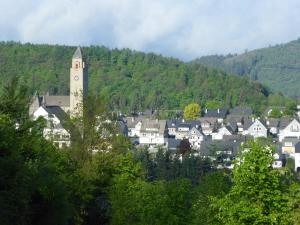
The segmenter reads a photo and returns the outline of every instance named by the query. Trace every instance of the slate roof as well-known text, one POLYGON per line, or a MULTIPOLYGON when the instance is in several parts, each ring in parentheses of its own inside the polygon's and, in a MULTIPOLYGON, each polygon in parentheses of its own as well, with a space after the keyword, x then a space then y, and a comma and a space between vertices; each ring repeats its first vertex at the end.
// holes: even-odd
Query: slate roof
POLYGON ((208 109, 204 111, 204 117, 219 118, 225 118, 227 114, 227 110, 225 109, 208 109))
POLYGON ((238 152, 241 147, 241 141, 232 139, 228 139, 230 140, 207 140, 202 142, 200 148, 200 154, 204 156, 208 156, 212 155, 212 151, 215 147, 218 151, 230 151, 232 152, 231 156, 235 156, 239 153, 238 152))
POLYGON ((49 106, 47 107, 43 107, 49 114, 53 114, 54 115, 59 119, 62 124, 68 117, 67 113, 60 108, 62 107, 56 106, 49 106))
POLYGON ((242 125, 244 130, 247 130, 254 122, 252 119, 246 118, 243 120, 243 125, 242 125))
POLYGON ((82 57, 81 48, 78 46, 75 52, 76 53, 74 53, 72 58, 75 59, 82 59, 82 57))
POLYGON ((167 124, 168 128, 176 128, 179 121, 180 120, 176 120, 175 119, 171 120, 167 120, 167 124))
POLYGON ((269 118, 267 121, 267 126, 270 127, 278 127, 279 125, 280 120, 276 118, 269 118))
POLYGON ((193 127, 189 132, 188 136, 189 135, 190 136, 195 135, 199 136, 203 136, 203 135, 200 130, 195 127, 193 127), (192 131, 195 131, 195 134, 192 134, 192 131))
POLYGON ((238 106, 234 108, 230 111, 231 116, 232 115, 238 115, 249 116, 253 114, 253 110, 249 107, 244 107, 238 106))
POLYGON ((232 123, 227 123, 226 127, 230 132, 235 133, 238 129, 237 123, 231 122, 232 123))
POLYGON ((201 122, 198 120, 187 121, 177 120, 167 120, 167 124, 168 128, 174 128, 178 129, 179 127, 183 128, 181 127, 186 127, 190 129, 194 127, 198 128, 199 127, 201 126, 201 122))
POLYGON ((261 124, 267 128, 267 127, 264 120, 260 119, 251 120, 253 119, 244 118, 243 125, 243 129, 246 130, 254 123, 255 123, 256 120, 258 120, 261 124))
POLYGON ((284 117, 280 119, 279 124, 279 128, 282 129, 286 128, 290 123, 293 119, 294 118, 290 118, 284 117))
POLYGON ((126 117, 126 123, 128 128, 134 128, 138 122, 142 121, 144 119, 137 117, 126 117))
POLYGON ((70 105, 70 96, 52 96, 47 95, 43 96, 43 102, 42 102, 44 106, 48 107, 49 106, 54 106, 69 107, 70 105))
POLYGON ((142 121, 141 132, 146 132, 144 133, 150 132, 154 132, 148 129, 153 129, 157 130, 159 134, 164 134, 164 133, 166 129, 166 120, 153 120, 147 119, 142 121))
POLYGON ((168 149, 171 150, 177 150, 177 148, 180 144, 181 140, 180 140, 173 138, 168 138, 168 149))

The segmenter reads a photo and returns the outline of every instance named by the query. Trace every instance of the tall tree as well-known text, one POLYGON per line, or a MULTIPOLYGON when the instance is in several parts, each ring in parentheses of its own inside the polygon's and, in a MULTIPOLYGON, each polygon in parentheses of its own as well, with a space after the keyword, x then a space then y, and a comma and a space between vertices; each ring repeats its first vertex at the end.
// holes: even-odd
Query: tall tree
POLYGON ((282 181, 282 175, 279 171, 272 168, 274 150, 271 146, 266 145, 259 141, 251 141, 246 144, 237 161, 233 173, 233 186, 229 193, 225 197, 215 201, 214 206, 218 211, 218 217, 222 224, 231 225, 262 224, 279 225, 291 224, 289 214, 291 209, 287 202, 288 197, 287 195, 288 191, 287 186, 282 181))
POLYGON ((201 109, 199 104, 197 103, 191 103, 185 107, 184 110, 184 119, 189 120, 193 120, 199 118, 200 116, 201 109))

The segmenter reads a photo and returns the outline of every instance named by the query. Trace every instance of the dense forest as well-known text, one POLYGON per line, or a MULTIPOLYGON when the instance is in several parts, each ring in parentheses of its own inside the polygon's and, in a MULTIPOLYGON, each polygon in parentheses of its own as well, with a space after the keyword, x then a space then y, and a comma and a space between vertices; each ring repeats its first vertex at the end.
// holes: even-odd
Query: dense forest
POLYGON ((71 120, 72 145, 64 149, 56 149, 52 143, 43 138, 44 120, 31 121, 28 117, 28 110, 30 91, 14 79, 12 83, 4 88, 0 98, 0 225, 97 225, 101 224, 124 225, 191 225, 195 224, 220 225, 250 225, 254 224, 275 225, 299 225, 300 205, 300 187, 299 180, 293 170, 293 165, 278 170, 271 168, 274 150, 268 140, 263 139, 246 143, 245 150, 239 154, 233 172, 216 169, 215 159, 195 156, 190 149, 180 147, 174 154, 161 149, 154 155, 149 153, 147 149, 136 149, 126 138, 116 133, 113 123, 100 129, 96 121, 103 125, 110 115, 103 101, 94 96, 89 97, 90 104, 85 105, 83 118, 75 118, 71 120), (98 151, 92 151, 92 146, 97 146, 98 151))
POLYGON ((225 56, 219 55, 207 56, 194 60, 192 63, 200 64, 224 70, 228 73, 244 76, 245 75, 269 87, 272 91, 281 92, 287 96, 299 99, 300 97, 300 39, 293 41, 286 44, 282 44, 252 51, 245 51, 245 53, 238 55, 234 55, 230 54, 225 56))
MULTIPOLYGON (((185 63, 173 58, 168 58, 153 54, 147 54, 126 49, 121 50, 92 46, 83 48, 83 53, 89 65, 89 90, 103 97, 108 101, 110 109, 126 111, 135 110, 142 110, 151 108, 160 109, 181 109, 190 102, 197 102, 204 106, 208 100, 214 100, 222 103, 223 107, 230 107, 238 105, 249 105, 256 111, 261 111, 268 103, 269 91, 258 83, 247 78, 227 75, 219 70, 200 65, 185 63)), ((52 95, 69 95, 69 71, 71 59, 76 47, 43 45, 23 44, 12 42, 1 42, 0 47, 0 82, 3 83, 16 75, 20 77, 22 81, 30 85, 31 91, 37 90, 42 94, 48 92, 52 95)))

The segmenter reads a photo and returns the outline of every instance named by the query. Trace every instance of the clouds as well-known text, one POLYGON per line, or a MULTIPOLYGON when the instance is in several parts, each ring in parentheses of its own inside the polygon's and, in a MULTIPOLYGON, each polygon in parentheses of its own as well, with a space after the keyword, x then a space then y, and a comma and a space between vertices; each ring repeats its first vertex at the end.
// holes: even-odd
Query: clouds
POLYGON ((203 55, 212 54, 223 54, 241 52, 247 49, 252 49, 288 41, 300 37, 300 0, 242 0, 146 0, 38 0, 13 0, 1 3, 0 16, 0 40, 13 40, 25 42, 77 45, 104 45, 108 47, 129 48, 144 51, 150 51, 187 60, 203 55))

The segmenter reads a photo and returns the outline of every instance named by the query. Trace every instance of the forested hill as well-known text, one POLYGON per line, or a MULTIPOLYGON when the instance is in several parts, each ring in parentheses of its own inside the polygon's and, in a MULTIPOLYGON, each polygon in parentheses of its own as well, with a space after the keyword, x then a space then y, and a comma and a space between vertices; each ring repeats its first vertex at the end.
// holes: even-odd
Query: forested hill
MULTIPOLYGON (((83 48, 83 54, 89 63, 89 89, 107 98, 112 109, 133 110, 141 110, 149 108, 172 109, 179 109, 193 101, 205 105, 207 100, 216 100, 228 107, 238 105, 249 105, 257 110, 266 105, 268 93, 263 86, 246 78, 227 75, 223 72, 200 65, 185 63, 173 58, 168 58, 153 54, 147 54, 126 49, 120 50, 111 50, 107 48, 91 46, 83 48)), ((22 44, 11 42, 1 42, 0 47, 0 79, 1 85, 15 74, 32 86, 32 91, 37 90, 42 94, 48 92, 54 95, 69 95, 69 72, 72 56, 76 47, 61 46, 22 44)))
POLYGON ((291 97, 300 99, 300 38, 298 40, 283 44, 270 47, 247 52, 243 54, 238 55, 216 56, 217 55, 202 57, 192 62, 195 62, 216 68, 220 68, 229 73, 241 75, 248 75, 253 79, 265 84, 273 90, 275 91, 279 91, 291 97))

